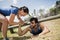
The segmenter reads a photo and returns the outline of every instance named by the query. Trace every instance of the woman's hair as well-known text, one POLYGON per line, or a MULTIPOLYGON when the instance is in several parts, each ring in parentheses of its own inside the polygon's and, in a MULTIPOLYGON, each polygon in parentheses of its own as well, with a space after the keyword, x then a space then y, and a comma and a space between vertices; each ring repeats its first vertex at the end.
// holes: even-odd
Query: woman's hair
POLYGON ((35 23, 38 23, 38 19, 33 17, 30 19, 30 22, 35 21, 35 23))
POLYGON ((28 14, 29 13, 29 9, 25 6, 21 7, 20 6, 19 10, 23 10, 24 12, 28 14))

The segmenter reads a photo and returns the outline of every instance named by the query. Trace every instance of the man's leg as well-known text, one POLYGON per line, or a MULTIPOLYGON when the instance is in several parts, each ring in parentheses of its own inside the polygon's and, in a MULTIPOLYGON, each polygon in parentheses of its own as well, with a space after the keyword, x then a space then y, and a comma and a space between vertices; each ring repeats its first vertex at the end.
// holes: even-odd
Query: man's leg
POLYGON ((6 17, 1 14, 0 15, 0 21, 2 24, 2 30, 1 28, 2 32, 3 38, 6 38, 7 37, 7 33, 8 25, 8 21, 6 17))

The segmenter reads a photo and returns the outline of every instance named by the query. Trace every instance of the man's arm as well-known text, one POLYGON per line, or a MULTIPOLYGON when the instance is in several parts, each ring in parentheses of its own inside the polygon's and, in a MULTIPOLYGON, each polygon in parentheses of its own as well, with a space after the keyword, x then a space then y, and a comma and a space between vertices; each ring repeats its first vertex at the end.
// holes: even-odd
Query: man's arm
POLYGON ((29 31, 30 31, 30 28, 28 27, 23 30, 21 29, 21 25, 19 25, 18 31, 18 35, 21 36, 25 34, 29 31))
POLYGON ((42 32, 38 35, 43 35, 51 31, 42 23, 40 23, 40 27, 42 28, 42 32))

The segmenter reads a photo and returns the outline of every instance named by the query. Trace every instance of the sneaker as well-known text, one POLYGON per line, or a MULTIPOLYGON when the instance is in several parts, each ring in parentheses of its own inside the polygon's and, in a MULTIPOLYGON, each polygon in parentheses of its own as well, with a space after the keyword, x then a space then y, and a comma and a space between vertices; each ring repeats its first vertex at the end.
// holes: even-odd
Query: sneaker
POLYGON ((3 40, 10 40, 8 38, 4 38, 3 40))

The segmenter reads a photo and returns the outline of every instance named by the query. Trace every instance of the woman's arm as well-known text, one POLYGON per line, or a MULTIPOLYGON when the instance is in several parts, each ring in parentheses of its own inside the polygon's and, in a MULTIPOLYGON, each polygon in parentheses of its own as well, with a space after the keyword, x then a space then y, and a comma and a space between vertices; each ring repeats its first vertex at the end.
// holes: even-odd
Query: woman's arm
POLYGON ((40 23, 40 27, 42 28, 42 32, 38 35, 43 35, 51 31, 42 23, 40 23))
POLYGON ((21 25, 19 25, 18 31, 18 35, 21 36, 25 34, 29 31, 30 31, 30 28, 28 27, 23 30, 21 29, 21 25))
POLYGON ((19 21, 22 25, 25 24, 23 20, 22 20, 18 14, 17 13, 17 17, 19 21))
POLYGON ((15 22, 14 21, 16 15, 15 14, 11 14, 10 17, 9 21, 9 25, 17 25, 19 23, 15 22))

